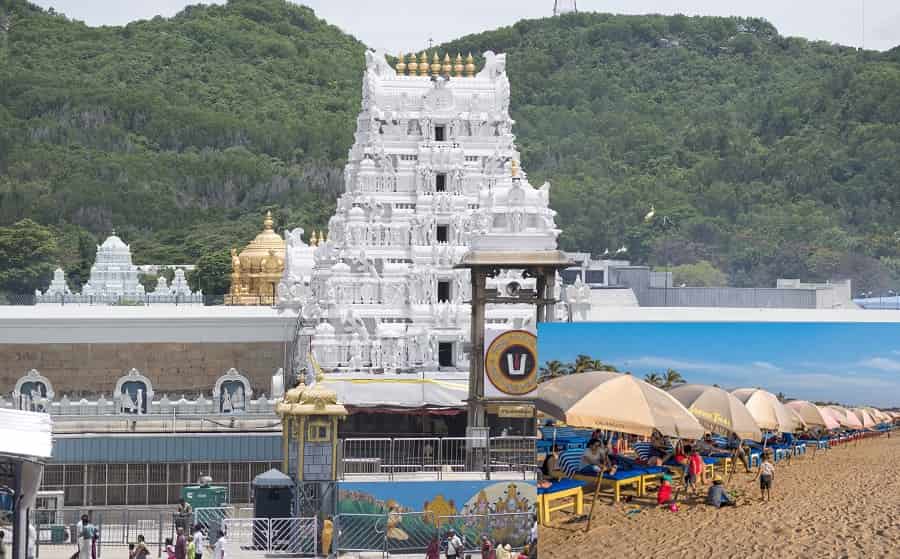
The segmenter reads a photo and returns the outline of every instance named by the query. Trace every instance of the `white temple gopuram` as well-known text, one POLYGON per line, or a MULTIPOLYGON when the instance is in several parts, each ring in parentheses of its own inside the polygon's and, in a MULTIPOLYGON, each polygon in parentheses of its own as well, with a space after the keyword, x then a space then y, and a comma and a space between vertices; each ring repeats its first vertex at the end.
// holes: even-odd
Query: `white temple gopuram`
MULTIPOLYGON (((548 201, 549 185, 534 189, 516 163, 518 158, 509 110, 510 87, 505 68, 505 55, 486 52, 484 68, 476 74, 471 54, 466 61, 423 57, 389 67, 383 53, 368 52, 361 110, 344 174, 345 190, 329 223, 327 239, 312 248, 302 241, 303 230, 288 231, 285 274, 278 288, 278 307, 300 310, 305 328, 297 332, 311 338, 310 348, 320 367, 333 373, 376 374, 410 373, 458 373, 463 395, 468 365, 470 279, 468 270, 454 269, 477 236, 491 233, 493 241, 510 248, 540 250, 555 249, 558 232, 548 201)), ((505 305, 487 309, 487 321, 492 328, 521 327, 533 319, 533 309, 505 305)), ((503 284, 517 282, 524 288, 530 281, 514 274, 491 280, 504 294, 503 284)), ((306 367, 304 351, 297 352, 299 371, 306 367)))
POLYGON ((133 262, 130 247, 113 232, 102 244, 97 246, 95 261, 91 268, 89 281, 84 285, 80 294, 71 292, 65 280, 64 270, 57 268, 50 286, 45 292, 35 291, 36 303, 119 303, 123 302, 194 303, 202 303, 202 292, 190 292, 183 270, 176 270, 171 287, 161 276, 154 292, 147 294, 138 279, 142 272, 133 262))

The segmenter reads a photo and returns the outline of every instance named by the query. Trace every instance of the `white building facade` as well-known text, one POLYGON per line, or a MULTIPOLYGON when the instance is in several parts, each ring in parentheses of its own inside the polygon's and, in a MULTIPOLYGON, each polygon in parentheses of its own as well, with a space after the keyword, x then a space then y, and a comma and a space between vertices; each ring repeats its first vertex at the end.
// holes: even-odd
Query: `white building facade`
MULTIPOLYGON (((391 68, 382 53, 368 52, 362 106, 344 174, 346 192, 338 199, 336 212, 329 222, 327 239, 312 248, 301 241, 302 231, 287 232, 286 273, 277 291, 280 309, 300 309, 304 326, 301 335, 309 336, 311 351, 322 368, 333 373, 373 374, 434 373, 464 379, 469 367, 468 356, 471 284, 468 270, 454 269, 477 237, 489 238, 513 250, 555 250, 557 232, 548 203, 549 185, 534 189, 517 166, 518 155, 509 112, 509 83, 505 68, 505 55, 485 52, 485 67, 476 74, 471 56, 463 63, 462 57, 414 61, 391 68)), ((487 321, 493 327, 521 327, 533 319, 533 308, 504 306, 487 310, 487 321)), ((505 275, 492 281, 494 286, 515 281, 526 287, 530 280, 505 275)), ((297 355, 300 370, 306 365, 302 349, 297 355)))

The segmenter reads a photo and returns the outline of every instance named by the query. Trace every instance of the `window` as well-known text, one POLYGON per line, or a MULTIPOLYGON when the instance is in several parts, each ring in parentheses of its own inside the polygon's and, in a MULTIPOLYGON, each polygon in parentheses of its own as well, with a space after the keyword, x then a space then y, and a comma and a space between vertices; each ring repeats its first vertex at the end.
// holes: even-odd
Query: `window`
POLYGON ((453 367, 453 342, 439 342, 438 355, 439 366, 446 367, 453 367))
POLYGON ((330 432, 329 425, 325 423, 320 423, 311 423, 308 425, 307 438, 307 442, 326 442, 330 440, 330 432))
POLYGON ((586 275, 585 283, 596 284, 604 284, 604 270, 587 270, 586 275))
POLYGON ((434 137, 435 141, 445 141, 445 127, 442 125, 436 125, 434 128, 434 137))
POLYGON ((442 173, 438 173, 435 177, 435 188, 436 192, 446 192, 446 174, 442 173))
POLYGON ((442 280, 438 282, 437 296, 438 302, 448 302, 450 299, 450 282, 446 280, 442 280))
POLYGON ((436 228, 436 237, 438 242, 443 243, 448 242, 448 225, 438 225, 436 228))
POLYGON ((560 274, 563 284, 568 285, 574 284, 576 280, 581 274, 581 270, 576 268, 563 269, 565 270, 560 271, 560 274))

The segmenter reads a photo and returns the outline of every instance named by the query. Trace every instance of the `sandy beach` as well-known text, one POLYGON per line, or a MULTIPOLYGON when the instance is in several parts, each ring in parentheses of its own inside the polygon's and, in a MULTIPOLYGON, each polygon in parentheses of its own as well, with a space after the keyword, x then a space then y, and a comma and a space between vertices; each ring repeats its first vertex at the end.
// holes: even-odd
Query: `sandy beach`
MULTIPOLYGON (((590 533, 584 532, 585 522, 572 522, 572 514, 555 512, 550 526, 541 526, 539 551, 543 559, 583 557, 701 557, 705 558, 790 557, 841 558, 873 557, 900 558, 900 492, 897 488, 900 475, 900 435, 892 438, 880 437, 814 454, 777 464, 771 503, 760 502, 758 483, 753 482, 753 474, 735 473, 728 488, 744 492, 739 507, 716 510, 700 501, 683 503, 678 513, 655 508, 655 494, 613 506, 608 492, 602 493, 596 508, 590 533), (641 512, 627 517, 627 510, 641 505, 641 512)), ((589 495, 586 499, 585 514, 591 509, 589 495)))

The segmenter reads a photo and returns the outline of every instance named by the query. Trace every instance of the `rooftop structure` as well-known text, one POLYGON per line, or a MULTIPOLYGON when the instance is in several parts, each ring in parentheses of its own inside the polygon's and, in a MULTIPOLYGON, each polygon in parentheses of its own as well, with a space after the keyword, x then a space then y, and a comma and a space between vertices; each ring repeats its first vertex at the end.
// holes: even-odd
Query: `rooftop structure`
POLYGON ((226 304, 235 305, 271 305, 275 302, 276 287, 284 271, 285 263, 285 240, 274 232, 271 212, 267 212, 263 225, 263 230, 238 254, 236 249, 231 249, 232 268, 230 293, 226 298, 226 304))
POLYGON ((168 285, 164 277, 160 277, 155 291, 148 294, 139 280, 142 270, 132 262, 131 249, 113 232, 97 249, 95 261, 91 269, 89 281, 83 286, 81 293, 73 293, 66 282, 64 269, 56 268, 49 288, 43 293, 36 289, 35 298, 37 303, 73 304, 77 303, 112 304, 151 302, 158 303, 202 303, 202 292, 192 292, 188 286, 183 269, 176 269, 172 286, 168 285))
POLYGON ((671 272, 657 272, 646 266, 636 266, 623 259, 592 259, 589 253, 567 253, 568 257, 577 264, 560 272, 563 286, 560 298, 566 303, 560 311, 561 316, 571 316, 573 320, 590 320, 604 308, 612 306, 673 307, 845 309, 858 308, 851 298, 850 280, 821 283, 805 283, 795 279, 780 279, 775 287, 746 288, 730 287, 699 287, 675 286, 671 272))

